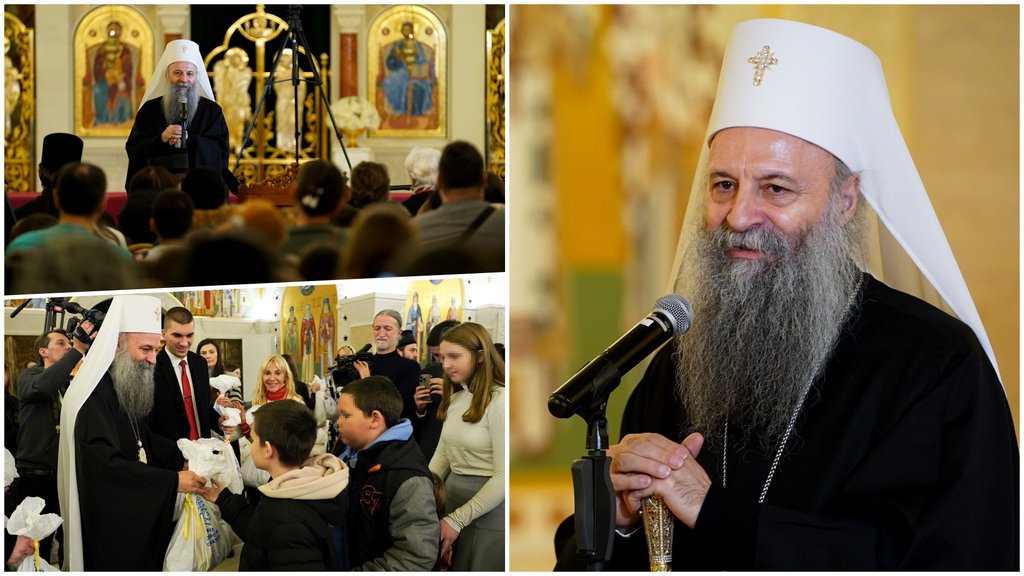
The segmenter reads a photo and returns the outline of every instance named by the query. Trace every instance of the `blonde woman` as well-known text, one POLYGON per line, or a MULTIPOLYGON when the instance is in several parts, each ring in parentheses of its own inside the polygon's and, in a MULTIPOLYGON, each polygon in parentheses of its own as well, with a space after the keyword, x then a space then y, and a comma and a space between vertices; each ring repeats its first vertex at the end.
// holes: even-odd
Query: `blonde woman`
MULTIPOLYGON (((252 407, 248 416, 243 411, 242 420, 237 433, 243 434, 248 441, 250 431, 249 420, 258 407, 271 402, 287 399, 293 400, 305 405, 301 396, 296 392, 294 378, 285 359, 279 355, 272 355, 261 365, 253 398, 252 407)), ((249 455, 249 446, 247 441, 241 447, 242 460, 241 471, 243 482, 246 486, 259 487, 270 480, 269 473, 256 467, 249 455)))
POLYGON ((436 414, 443 423, 440 441, 428 467, 444 481, 447 494, 445 514, 441 522, 440 553, 442 564, 456 570, 504 571, 504 545, 505 405, 504 364, 487 332, 480 324, 464 323, 450 330, 440 342, 440 355, 445 374, 443 395, 436 414))

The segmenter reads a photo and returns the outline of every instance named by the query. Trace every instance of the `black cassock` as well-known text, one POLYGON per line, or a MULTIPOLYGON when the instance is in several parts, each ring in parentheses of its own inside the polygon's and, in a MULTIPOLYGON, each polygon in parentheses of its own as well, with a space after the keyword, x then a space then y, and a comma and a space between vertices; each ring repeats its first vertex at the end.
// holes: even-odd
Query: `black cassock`
POLYGON ((144 419, 138 422, 140 436, 147 455, 148 464, 139 463, 136 439, 129 419, 120 409, 109 372, 101 380, 78 414, 75 429, 77 472, 85 570, 121 570, 162 571, 164 556, 174 528, 172 520, 178 483, 177 471, 182 469, 183 461, 179 450, 165 439, 150 434, 144 419), (158 462, 160 454, 171 455, 170 460, 158 462))
MULTIPOLYGON (((188 120, 186 144, 189 168, 207 166, 220 172, 231 190, 237 190, 237 181, 228 169, 229 146, 228 141, 228 131, 221 107, 210 99, 200 98, 198 108, 192 119, 188 120)), ((132 177, 140 170, 146 167, 149 159, 175 153, 176 149, 161 140, 161 135, 169 124, 164 115, 160 97, 147 101, 137 113, 132 130, 125 145, 129 162, 125 186, 127 190, 132 177)))
MULTIPOLYGON (((776 453, 729 443, 727 489, 722 486, 722 454, 706 445, 697 459, 713 482, 693 530, 676 521, 672 567, 677 570, 870 570, 874 569, 1017 570, 1019 563, 1019 457, 1013 421, 1004 392, 985 353, 969 327, 918 299, 896 291, 866 275, 859 309, 844 327, 832 359, 812 388, 762 505, 757 503, 776 453)), ((680 442, 686 414, 673 392, 676 365, 671 344, 659 351, 627 404, 621 433, 655 432, 680 442)), ((615 536, 613 561, 606 568, 618 570, 649 570, 642 528, 629 537, 615 536)), ((576 558, 570 517, 555 537, 560 569, 583 568, 576 558)))

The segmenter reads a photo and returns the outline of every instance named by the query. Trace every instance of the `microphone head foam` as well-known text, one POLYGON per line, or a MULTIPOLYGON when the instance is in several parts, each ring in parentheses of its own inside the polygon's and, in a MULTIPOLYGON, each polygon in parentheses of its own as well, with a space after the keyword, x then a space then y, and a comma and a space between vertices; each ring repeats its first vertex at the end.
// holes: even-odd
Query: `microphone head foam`
POLYGON ((687 299, 677 294, 669 294, 658 299, 655 306, 655 310, 663 311, 671 320, 673 336, 678 336, 686 332, 690 328, 692 313, 692 306, 687 299))

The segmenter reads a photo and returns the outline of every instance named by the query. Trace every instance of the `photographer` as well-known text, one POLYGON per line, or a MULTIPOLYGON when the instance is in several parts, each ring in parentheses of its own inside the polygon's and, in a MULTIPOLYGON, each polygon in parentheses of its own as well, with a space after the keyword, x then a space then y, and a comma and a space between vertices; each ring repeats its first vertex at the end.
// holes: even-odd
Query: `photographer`
MULTIPOLYGON (((57 469, 61 400, 76 367, 86 353, 93 337, 94 324, 87 319, 80 324, 81 331, 76 331, 72 346, 63 330, 51 330, 39 337, 34 344, 38 364, 25 370, 18 379, 18 393, 20 401, 20 430, 17 449, 16 462, 20 477, 17 479, 16 498, 20 500, 29 496, 41 497, 46 503, 43 513, 60 513, 57 489, 57 469)), ((53 535, 39 542, 40 557, 49 561, 53 535)), ((62 544, 62 529, 55 533, 62 544)), ((63 557, 63 544, 60 548, 63 557)))

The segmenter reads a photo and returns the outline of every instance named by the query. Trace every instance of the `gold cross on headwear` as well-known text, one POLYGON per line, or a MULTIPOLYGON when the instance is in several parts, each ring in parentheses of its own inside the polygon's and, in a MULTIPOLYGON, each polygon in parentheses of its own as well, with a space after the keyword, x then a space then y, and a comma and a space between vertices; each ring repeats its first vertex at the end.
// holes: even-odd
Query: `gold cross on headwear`
POLYGON ((754 68, 755 72, 753 82, 753 86, 760 86, 765 72, 773 65, 777 64, 778 61, 771 52, 769 46, 765 45, 762 49, 753 56, 748 59, 748 63, 755 64, 754 68))

